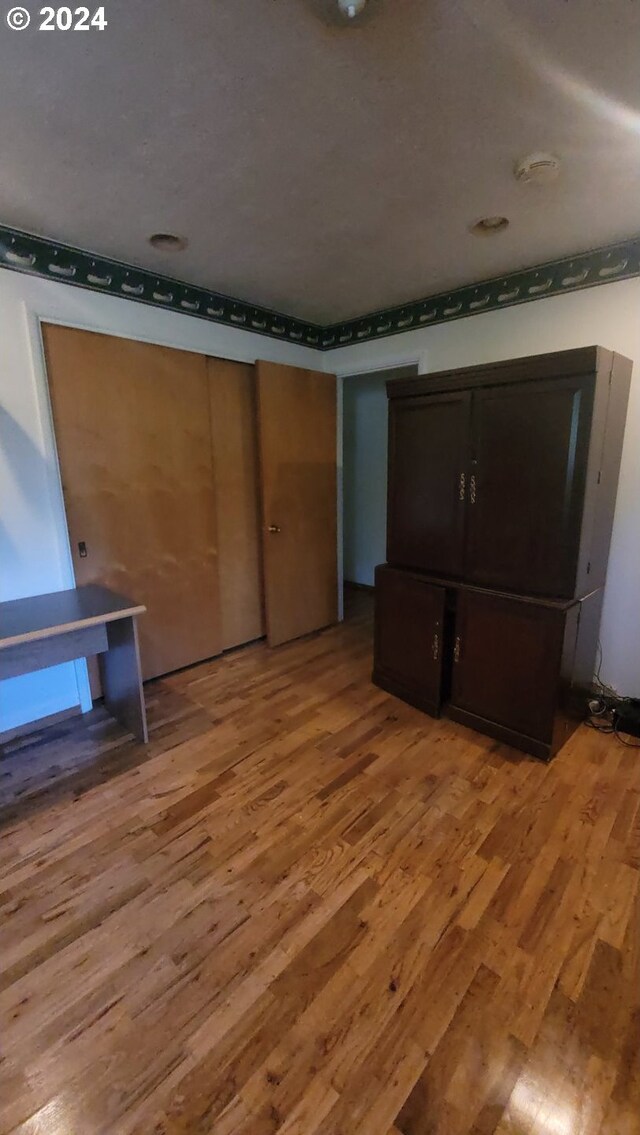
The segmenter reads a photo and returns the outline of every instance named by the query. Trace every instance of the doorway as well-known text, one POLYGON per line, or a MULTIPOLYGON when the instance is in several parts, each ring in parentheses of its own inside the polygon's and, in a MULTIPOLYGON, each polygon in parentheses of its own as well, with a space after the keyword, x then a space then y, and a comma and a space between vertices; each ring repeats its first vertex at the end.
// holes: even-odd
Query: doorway
POLYGON ((343 547, 345 583, 373 588, 375 566, 386 561, 387 436, 388 426, 388 408, 386 384, 390 379, 411 377, 418 374, 418 362, 396 367, 347 376, 343 380, 343 547))

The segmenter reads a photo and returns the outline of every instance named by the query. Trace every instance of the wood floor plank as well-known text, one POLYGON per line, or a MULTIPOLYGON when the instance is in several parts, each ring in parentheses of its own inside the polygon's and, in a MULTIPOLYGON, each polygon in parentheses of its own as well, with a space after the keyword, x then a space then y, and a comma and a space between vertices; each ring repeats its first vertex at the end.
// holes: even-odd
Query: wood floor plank
POLYGON ((353 595, 346 624, 272 650, 259 643, 147 685, 151 745, 133 743, 100 708, 7 745, 0 769, 0 1135, 411 1135, 640 1135, 640 761, 613 738, 581 729, 548 767, 450 721, 432 719, 371 685, 371 598, 353 595))

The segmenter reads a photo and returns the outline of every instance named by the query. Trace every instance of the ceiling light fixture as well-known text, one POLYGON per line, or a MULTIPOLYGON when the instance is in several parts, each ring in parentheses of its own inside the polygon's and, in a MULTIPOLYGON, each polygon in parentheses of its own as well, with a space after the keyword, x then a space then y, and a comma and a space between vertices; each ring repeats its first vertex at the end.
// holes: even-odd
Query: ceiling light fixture
POLYGON ((509 219, 503 216, 489 216, 480 219, 469 226, 471 232, 475 235, 493 235, 503 231, 509 226, 509 219))
POLYGON ((338 0, 338 6, 342 15, 348 19, 353 19, 360 15, 366 6, 367 0, 338 0))
POLYGON ((169 233, 156 233, 149 237, 149 242, 155 249, 165 252, 176 252, 184 250, 188 244, 188 239, 169 233))

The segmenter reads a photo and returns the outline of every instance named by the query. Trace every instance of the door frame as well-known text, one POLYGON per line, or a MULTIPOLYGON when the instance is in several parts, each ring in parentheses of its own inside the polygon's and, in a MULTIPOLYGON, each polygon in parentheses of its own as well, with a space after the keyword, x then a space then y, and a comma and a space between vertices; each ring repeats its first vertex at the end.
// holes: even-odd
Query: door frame
MULTIPOLYGON (((46 483, 50 509, 54 518, 55 538, 57 554, 57 572, 62 589, 75 587, 76 583, 72 557, 70 539, 54 425, 42 330, 42 323, 58 323, 65 326, 71 326, 64 321, 52 319, 28 309, 25 304, 31 362, 35 380, 37 418, 43 455, 48 472, 46 483)), ((86 659, 81 657, 73 662, 80 712, 87 713, 93 705, 86 659)))
POLYGON ((336 375, 336 490, 337 494, 336 509, 337 582, 338 587, 337 606, 337 614, 338 622, 344 621, 344 422, 344 375, 336 375))

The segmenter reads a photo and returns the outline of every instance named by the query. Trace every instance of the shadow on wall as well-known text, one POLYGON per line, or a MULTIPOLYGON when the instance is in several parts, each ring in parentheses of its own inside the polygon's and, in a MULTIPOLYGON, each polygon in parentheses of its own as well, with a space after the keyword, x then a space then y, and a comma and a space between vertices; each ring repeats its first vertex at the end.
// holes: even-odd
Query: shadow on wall
POLYGON ((418 374, 418 364, 347 377, 343 386, 343 431, 344 573, 345 581, 373 585, 375 566, 386 559, 387 432, 388 412, 386 385, 388 380, 418 374))
MULTIPOLYGON (((78 689, 73 663, 65 663, 47 669, 0 681, 0 734, 30 721, 78 705, 78 689)), ((51 473, 45 458, 32 439, 4 408, 0 408, 0 478, 2 482, 2 502, 21 500, 21 515, 28 512, 36 516, 40 513, 51 473)), ((45 590, 54 590, 50 583, 51 567, 43 558, 42 548, 38 546, 27 548, 12 529, 13 516, 1 511, 0 516, 0 601, 16 599, 45 590)))
MULTIPOLYGON (((0 407, 0 457, 2 461, 2 480, 5 487, 2 496, 9 500, 9 483, 13 482, 12 490, 19 494, 25 507, 32 508, 32 502, 41 500, 43 486, 50 474, 44 457, 27 433, 4 408, 0 407)), ((6 566, 0 574, 0 600, 20 598, 29 593, 28 580, 32 565, 24 565, 25 570, 21 570, 19 545, 11 539, 10 518, 0 512, 0 563, 6 566), (7 568, 9 564, 14 565, 11 571, 7 568)), ((38 549, 32 549, 33 554, 39 555, 38 549)))

